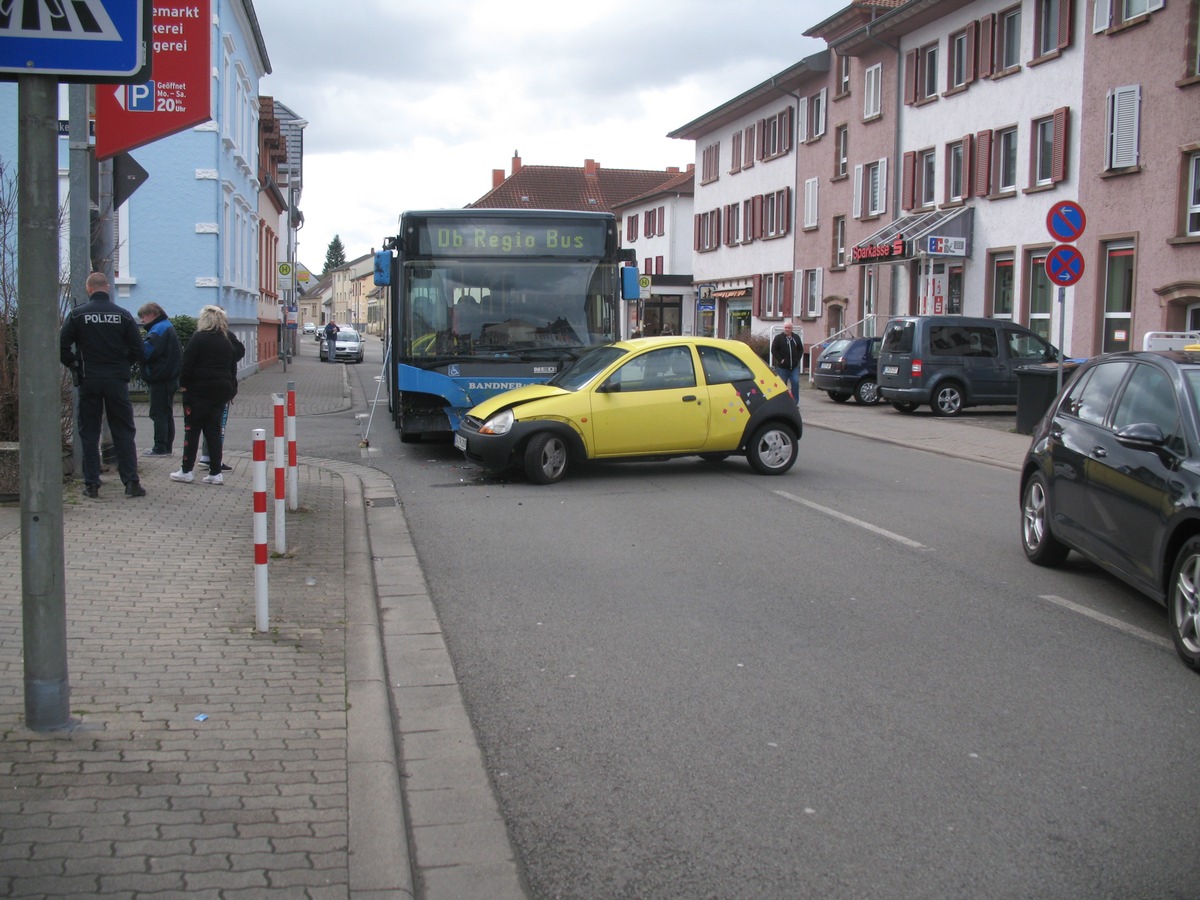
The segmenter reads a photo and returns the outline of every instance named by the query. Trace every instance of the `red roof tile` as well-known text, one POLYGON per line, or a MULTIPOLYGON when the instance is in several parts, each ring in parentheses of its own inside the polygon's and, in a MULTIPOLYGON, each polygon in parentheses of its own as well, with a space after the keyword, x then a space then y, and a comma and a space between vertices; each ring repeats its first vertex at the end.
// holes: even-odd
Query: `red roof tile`
POLYGON ((516 171, 493 189, 471 204, 467 208, 521 208, 611 212, 613 208, 631 198, 649 193, 686 173, 662 170, 608 169, 590 160, 582 167, 523 165, 515 158, 516 171))

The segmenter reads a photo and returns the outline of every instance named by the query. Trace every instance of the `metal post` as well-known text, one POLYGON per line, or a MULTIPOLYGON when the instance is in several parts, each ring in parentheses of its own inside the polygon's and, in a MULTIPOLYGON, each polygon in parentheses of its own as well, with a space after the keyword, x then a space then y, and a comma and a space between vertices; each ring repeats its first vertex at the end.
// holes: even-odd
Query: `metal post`
POLYGON ((273 444, 274 480, 275 552, 281 555, 287 554, 286 527, 286 484, 285 395, 277 393, 273 395, 274 413, 274 439, 273 444))
POLYGON ((69 684, 67 667, 63 517, 60 372, 56 353, 48 351, 57 344, 59 292, 59 246, 57 134, 58 82, 54 76, 26 75, 18 76, 18 268, 19 346, 41 350, 19 354, 19 399, 23 643, 26 726, 38 732, 59 729, 69 726, 69 684))
MULTIPOLYGON (((69 250, 71 306, 75 306, 86 298, 86 280, 91 271, 91 229, 90 171, 91 156, 88 135, 90 87, 73 83, 69 88, 69 250)), ((72 429, 73 439, 73 471, 82 472, 82 449, 77 427, 72 429)), ((72 391, 73 403, 73 422, 78 422, 78 388, 72 391)))
POLYGON ((264 429, 252 429, 252 451, 253 465, 252 478, 253 494, 253 536, 254 546, 256 631, 264 634, 269 629, 269 594, 268 571, 266 476, 266 442, 264 429))
POLYGON ((1059 317, 1059 340, 1058 345, 1060 356, 1057 377, 1057 383, 1056 396, 1061 393, 1063 382, 1063 371, 1066 357, 1064 344, 1065 334, 1065 286, 1058 286, 1058 293, 1059 317))

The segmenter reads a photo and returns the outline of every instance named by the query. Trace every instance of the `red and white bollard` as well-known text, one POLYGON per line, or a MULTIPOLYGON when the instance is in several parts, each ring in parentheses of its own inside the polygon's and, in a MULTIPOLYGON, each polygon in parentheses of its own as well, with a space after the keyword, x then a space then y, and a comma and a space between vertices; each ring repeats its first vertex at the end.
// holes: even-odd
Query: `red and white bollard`
POLYGON ((288 462, 287 487, 288 509, 295 512, 298 508, 298 475, 296 429, 296 409, 295 386, 294 382, 288 382, 287 397, 287 453, 288 462))
POLYGON ((284 394, 274 394, 274 423, 275 427, 274 442, 275 520, 275 551, 280 554, 286 554, 285 470, 284 394))
POLYGON ((267 509, 266 490, 266 445, 264 429, 253 429, 253 532, 254 546, 256 630, 261 633, 268 631, 269 610, 268 587, 267 509))

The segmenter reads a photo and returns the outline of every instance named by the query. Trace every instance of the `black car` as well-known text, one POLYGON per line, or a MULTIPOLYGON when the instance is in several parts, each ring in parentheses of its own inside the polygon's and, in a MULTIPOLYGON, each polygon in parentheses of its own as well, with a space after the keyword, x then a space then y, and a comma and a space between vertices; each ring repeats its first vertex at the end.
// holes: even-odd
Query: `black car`
POLYGON ((863 337, 859 338, 834 340, 819 356, 813 374, 813 384, 818 389, 826 391, 829 397, 836 402, 843 403, 853 397, 858 404, 873 405, 879 402, 877 371, 879 352, 882 337, 863 337))
POLYGON ((1200 395, 1200 352, 1178 351, 1112 353, 1083 363, 1036 427, 1021 473, 1021 539, 1027 557, 1038 565, 1059 565, 1072 549, 1167 607, 1172 637, 1181 659, 1192 668, 1200 671, 1200 423, 1196 406, 1200 395))

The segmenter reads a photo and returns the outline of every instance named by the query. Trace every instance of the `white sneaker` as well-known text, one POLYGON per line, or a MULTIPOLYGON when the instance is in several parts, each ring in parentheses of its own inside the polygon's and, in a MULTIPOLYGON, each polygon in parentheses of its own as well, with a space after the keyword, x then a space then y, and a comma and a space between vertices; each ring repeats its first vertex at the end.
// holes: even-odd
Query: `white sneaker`
POLYGON ((223 475, 220 473, 203 476, 203 483, 218 485, 223 485, 223 475))
POLYGON ((185 472, 181 470, 176 472, 172 472, 169 476, 171 480, 179 482, 190 483, 194 482, 194 476, 192 472, 185 472))

